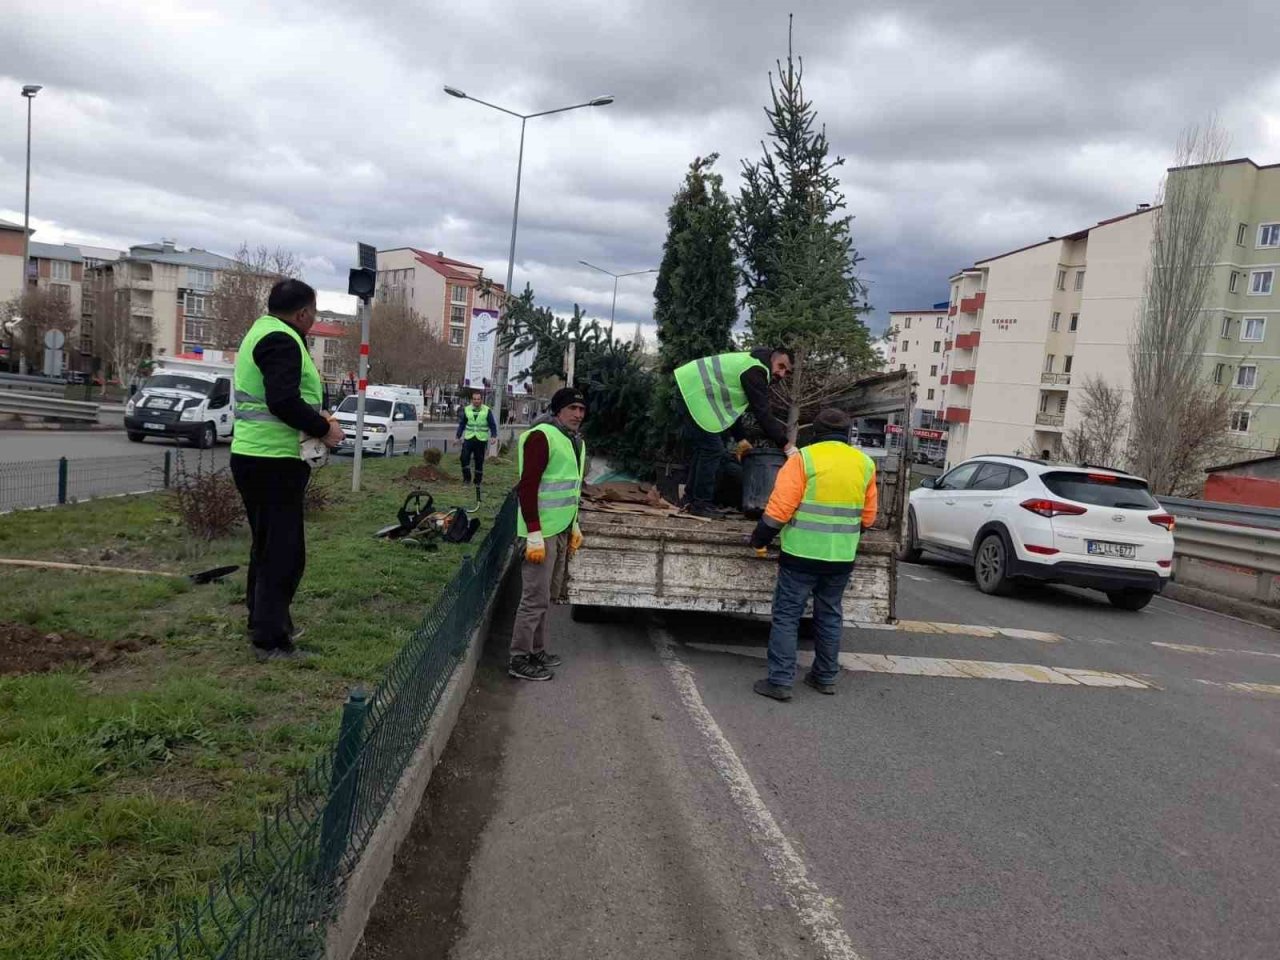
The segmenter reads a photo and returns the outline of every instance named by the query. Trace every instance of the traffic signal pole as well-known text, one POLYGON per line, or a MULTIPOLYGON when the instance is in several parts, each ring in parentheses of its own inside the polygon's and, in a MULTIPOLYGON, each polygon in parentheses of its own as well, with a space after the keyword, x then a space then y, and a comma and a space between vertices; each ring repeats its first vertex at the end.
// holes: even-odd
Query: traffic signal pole
POLYGON ((376 284, 376 249, 370 245, 361 243, 358 247, 359 267, 351 269, 349 276, 349 293, 358 297, 361 328, 357 390, 357 409, 352 480, 352 492, 360 491, 369 355, 371 302, 376 284))

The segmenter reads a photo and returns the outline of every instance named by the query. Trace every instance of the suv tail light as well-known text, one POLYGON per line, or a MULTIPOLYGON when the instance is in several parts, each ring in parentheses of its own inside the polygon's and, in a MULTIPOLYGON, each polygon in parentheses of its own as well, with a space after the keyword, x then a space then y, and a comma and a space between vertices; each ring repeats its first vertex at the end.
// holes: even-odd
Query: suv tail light
POLYGON ((1020 505, 1022 508, 1046 518, 1051 518, 1061 515, 1068 515, 1072 516, 1081 515, 1087 512, 1085 507, 1077 505, 1049 499, 1039 498, 1034 498, 1023 501, 1020 505))
POLYGON ((1153 524, 1161 526, 1171 532, 1173 531, 1175 524, 1175 520, 1174 516, 1167 514, 1157 514, 1148 516, 1149 521, 1153 524))

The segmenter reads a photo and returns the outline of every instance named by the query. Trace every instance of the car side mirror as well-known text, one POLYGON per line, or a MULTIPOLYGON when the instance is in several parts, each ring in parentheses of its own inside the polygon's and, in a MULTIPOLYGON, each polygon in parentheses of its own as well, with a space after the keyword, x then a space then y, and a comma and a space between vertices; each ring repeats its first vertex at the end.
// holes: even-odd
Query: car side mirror
POLYGON ((936 479, 932 477, 926 477, 921 480, 920 487, 924 489, 935 489, 937 486, 936 479))

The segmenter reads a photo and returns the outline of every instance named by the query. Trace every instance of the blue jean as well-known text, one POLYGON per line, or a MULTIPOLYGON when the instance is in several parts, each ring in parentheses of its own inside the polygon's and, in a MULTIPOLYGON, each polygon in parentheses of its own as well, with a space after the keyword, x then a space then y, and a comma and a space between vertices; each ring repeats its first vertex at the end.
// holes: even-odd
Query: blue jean
POLYGON ((788 687, 793 685, 795 677, 798 626, 809 598, 813 598, 814 639, 815 657, 811 672, 819 683, 835 683, 839 673, 838 658, 843 627, 842 598, 853 571, 834 574, 818 574, 799 571, 780 564, 772 610, 772 624, 768 647, 768 681, 774 685, 788 687))

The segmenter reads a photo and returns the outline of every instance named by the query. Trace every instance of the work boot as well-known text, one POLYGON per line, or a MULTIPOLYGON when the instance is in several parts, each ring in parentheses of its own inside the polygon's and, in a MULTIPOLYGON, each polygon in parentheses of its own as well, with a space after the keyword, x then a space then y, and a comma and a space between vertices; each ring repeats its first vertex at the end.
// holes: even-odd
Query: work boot
POLYGON ((508 671, 509 676, 520 679, 534 681, 547 681, 552 679, 554 674, 546 667, 536 662, 528 655, 518 655, 511 658, 508 671))
POLYGON ((779 701, 789 701, 792 697, 792 692, 790 687, 779 686, 773 684, 766 679, 755 681, 753 688, 754 692, 763 696, 779 701))
POLYGON ((468 470, 464 470, 462 476, 462 482, 465 484, 472 484, 471 474, 468 470))
POLYGON ((720 519, 724 516, 718 509, 709 503, 701 502, 696 502, 687 507, 687 511, 691 516, 707 519, 720 519))
POLYGON ((807 673, 803 679, 804 683, 820 693, 826 695, 835 695, 835 683, 824 683, 819 681, 812 673, 807 673))
POLYGON ((559 656, 544 650, 531 654, 530 657, 531 661, 541 666, 548 668, 554 668, 562 665, 562 660, 559 656))

